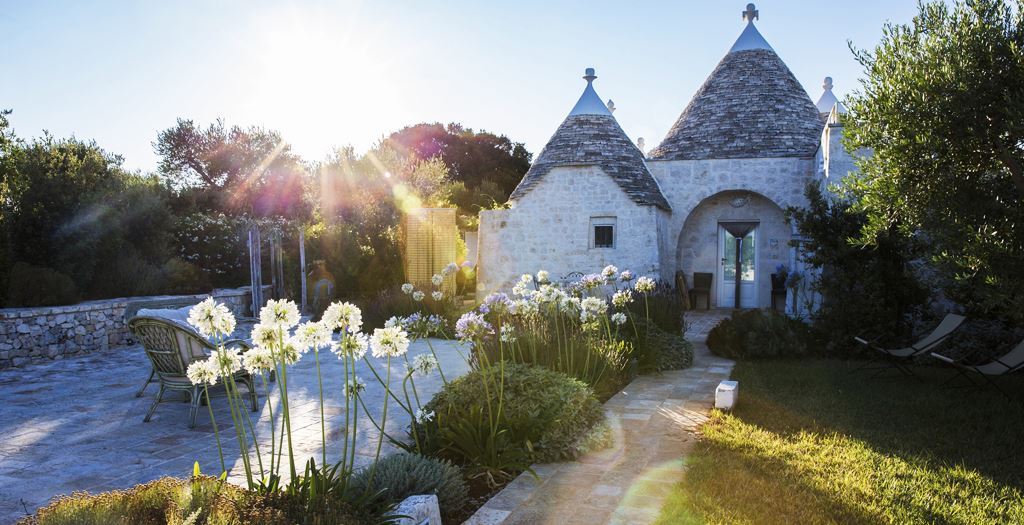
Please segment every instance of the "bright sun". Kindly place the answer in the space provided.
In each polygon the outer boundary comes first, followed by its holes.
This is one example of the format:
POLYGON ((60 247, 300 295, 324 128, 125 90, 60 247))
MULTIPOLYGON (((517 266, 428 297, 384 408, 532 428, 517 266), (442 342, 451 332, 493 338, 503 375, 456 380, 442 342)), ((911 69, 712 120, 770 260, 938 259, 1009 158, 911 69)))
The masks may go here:
POLYGON ((348 25, 338 26, 336 15, 326 16, 295 7, 286 7, 263 14, 258 20, 253 50, 257 54, 260 71, 251 77, 257 80, 245 97, 256 114, 261 114, 301 150, 308 150, 318 157, 332 147, 348 144, 357 130, 383 129, 382 123, 394 120, 402 114, 401 89, 391 57, 395 57, 386 33, 359 18, 358 8, 353 6, 348 25))

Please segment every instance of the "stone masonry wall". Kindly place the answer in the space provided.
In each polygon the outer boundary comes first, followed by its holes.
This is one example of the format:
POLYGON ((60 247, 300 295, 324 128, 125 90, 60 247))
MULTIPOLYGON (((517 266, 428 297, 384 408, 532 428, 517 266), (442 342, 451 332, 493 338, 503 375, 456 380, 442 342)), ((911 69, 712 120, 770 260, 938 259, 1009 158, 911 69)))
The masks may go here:
POLYGON ((667 227, 667 242, 672 248, 663 251, 662 278, 668 280, 673 279, 675 270, 681 268, 678 258, 684 222, 697 207, 708 198, 725 191, 742 190, 759 194, 783 209, 789 206, 802 206, 807 204, 803 193, 807 182, 814 176, 815 158, 756 158, 752 159, 729 159, 666 161, 648 160, 648 167, 655 177, 672 208, 672 214, 667 227))
MULTIPOLYGON (((141 305, 148 308, 160 307, 160 303, 171 304, 178 306, 192 302, 197 303, 210 295, 204 294, 182 296, 161 296, 121 298, 87 302, 65 306, 0 309, 0 369, 21 366, 34 360, 46 358, 54 359, 69 355, 89 352, 132 343, 125 319, 126 309, 131 314, 141 305)), ((214 298, 225 304, 237 315, 245 315, 250 309, 249 305, 251 296, 249 287, 234 289, 215 290, 212 294, 214 298)))
POLYGON ((642 206, 633 202, 619 186, 598 167, 590 166, 554 167, 530 192, 514 202, 511 209, 480 212, 477 286, 478 292, 484 294, 500 289, 508 289, 524 273, 547 270, 553 279, 559 279, 572 272, 595 273, 610 263, 636 274, 656 276, 661 272, 658 248, 661 236, 659 230, 667 221, 667 214, 653 206, 642 206), (591 243, 591 221, 592 217, 615 217, 615 246, 611 248, 592 248, 591 243))

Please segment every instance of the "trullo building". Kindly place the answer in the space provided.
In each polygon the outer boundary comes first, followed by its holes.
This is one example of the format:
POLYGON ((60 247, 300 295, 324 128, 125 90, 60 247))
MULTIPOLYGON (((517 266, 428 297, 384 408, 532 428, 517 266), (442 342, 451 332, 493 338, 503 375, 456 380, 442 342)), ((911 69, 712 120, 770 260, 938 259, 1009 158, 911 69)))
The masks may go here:
POLYGON ((797 264, 791 241, 796 235, 783 217, 785 207, 804 205, 804 188, 813 178, 840 177, 853 165, 838 141, 841 130, 837 115, 843 109, 831 91, 831 79, 826 79, 824 92, 817 105, 753 24, 759 13, 748 4, 742 33, 686 106, 662 142, 645 156, 618 124, 612 112, 595 91, 595 70, 587 68, 585 90, 510 197, 507 209, 480 212, 477 290, 485 293, 511 287, 521 274, 544 269, 555 279, 579 273, 594 273, 609 264, 674 283, 678 271, 692 284, 695 274, 712 274, 710 306, 734 306, 737 290, 741 307, 768 307, 771 303, 771 275, 779 264, 797 264))

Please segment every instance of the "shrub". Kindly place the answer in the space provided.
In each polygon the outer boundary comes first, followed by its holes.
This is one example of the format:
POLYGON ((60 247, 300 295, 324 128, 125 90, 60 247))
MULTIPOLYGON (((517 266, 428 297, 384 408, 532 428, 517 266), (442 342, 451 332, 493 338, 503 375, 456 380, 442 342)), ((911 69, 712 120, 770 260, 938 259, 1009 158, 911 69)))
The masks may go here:
POLYGON ((431 458, 412 453, 399 453, 379 459, 376 464, 372 485, 369 486, 370 466, 354 474, 349 485, 355 494, 375 494, 384 489, 378 498, 385 504, 397 504, 409 496, 423 494, 437 494, 444 522, 454 522, 454 517, 460 515, 468 500, 468 490, 459 468, 447 460, 431 458))
POLYGON ((440 315, 450 326, 460 313, 455 302, 451 298, 446 297, 440 301, 433 300, 428 289, 423 300, 419 302, 413 301, 410 295, 402 293, 399 288, 390 288, 365 298, 355 300, 362 310, 364 324, 368 329, 383 327, 386 321, 394 316, 405 317, 417 312, 427 315, 440 315))
POLYGON ((78 288, 70 277, 53 269, 33 266, 22 262, 14 264, 10 271, 7 298, 7 306, 42 306, 76 304, 80 299, 78 288))
MULTIPOLYGON (((620 390, 629 380, 629 362, 634 353, 633 344, 627 341, 611 340, 580 331, 572 332, 559 338, 552 323, 542 323, 535 319, 532 326, 517 327, 518 336, 514 343, 500 343, 497 338, 489 339, 474 349, 474 355, 477 360, 481 351, 486 353, 487 362, 494 363, 503 358, 516 363, 540 366, 561 373, 587 384, 594 392, 599 400, 606 400, 620 390)), ((563 334, 569 323, 563 320, 563 334)), ((514 324, 509 320, 505 320, 506 325, 514 324)))
MULTIPOLYGON (((954 332, 943 346, 938 349, 939 353, 958 359, 965 359, 969 361, 981 360, 994 357, 1002 356, 1024 339, 1024 327, 1016 326, 1001 320, 983 319, 974 319, 968 318, 959 329, 954 332)), ((936 320, 923 329, 930 330, 937 324, 936 320)))
POLYGON ((641 372, 652 372, 684 369, 693 365, 693 346, 679 332, 666 332, 657 323, 649 322, 643 319, 636 319, 637 332, 643 344, 637 344, 637 357, 641 372))
POLYGON ((637 294, 635 300, 630 304, 629 308, 635 319, 643 319, 649 314, 651 320, 664 331, 673 334, 681 334, 684 326, 684 312, 682 300, 674 286, 664 281, 658 281, 655 290, 646 296, 646 306, 643 295, 637 294))
MULTIPOLYGON (((294 512, 297 507, 293 496, 280 492, 265 495, 243 489, 209 476, 200 476, 189 479, 163 478, 127 489, 94 494, 80 492, 58 498, 34 514, 19 521, 19 525, 162 525, 207 524, 230 525, 291 525, 297 523, 309 523, 308 517, 294 512)), ((366 518, 355 513, 347 503, 337 501, 337 510, 331 514, 331 519, 323 522, 341 525, 365 523, 366 518)))
POLYGON ((724 319, 712 329, 707 338, 707 344, 712 353, 720 356, 734 359, 743 358, 781 357, 806 355, 810 348, 810 331, 805 323, 774 311, 748 310, 734 312, 731 318, 724 319))
MULTIPOLYGON (((547 462, 574 459, 578 454, 577 445, 595 425, 605 420, 603 410, 587 384, 542 367, 510 363, 505 363, 500 424, 506 429, 507 447, 516 448, 527 453, 531 462, 547 462)), ((474 458, 460 453, 460 446, 452 440, 454 432, 447 432, 455 423, 485 425, 490 421, 491 411, 498 411, 497 393, 489 391, 500 382, 502 366, 496 364, 490 367, 473 371, 445 385, 423 409, 436 415, 433 420, 422 426, 429 447, 459 464, 472 466, 474 458)), ((492 455, 499 456, 498 451, 491 450, 492 455)))

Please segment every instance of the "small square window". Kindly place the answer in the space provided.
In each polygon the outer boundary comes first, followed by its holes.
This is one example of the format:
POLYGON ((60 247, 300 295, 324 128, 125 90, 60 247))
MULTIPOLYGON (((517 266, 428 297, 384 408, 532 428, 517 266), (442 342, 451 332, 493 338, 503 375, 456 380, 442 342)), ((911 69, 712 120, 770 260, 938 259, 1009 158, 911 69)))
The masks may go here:
POLYGON ((610 225, 596 225, 594 228, 594 248, 612 248, 614 245, 614 226, 610 225))

